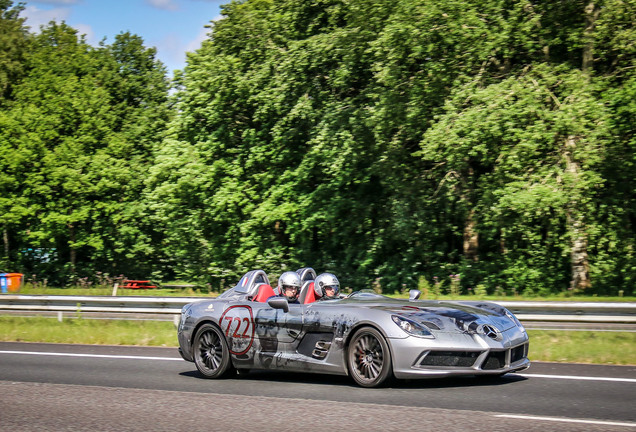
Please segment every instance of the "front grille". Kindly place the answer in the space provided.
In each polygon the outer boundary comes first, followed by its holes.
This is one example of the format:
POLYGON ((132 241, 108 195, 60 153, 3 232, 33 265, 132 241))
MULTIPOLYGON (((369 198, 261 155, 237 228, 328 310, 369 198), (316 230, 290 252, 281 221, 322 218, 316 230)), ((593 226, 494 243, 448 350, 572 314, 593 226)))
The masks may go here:
POLYGON ((527 344, 524 344, 519 346, 512 349, 511 352, 511 363, 514 363, 526 357, 527 355, 527 344))
POLYGON ((462 367, 470 367, 474 364, 477 357, 479 356, 480 352, 454 351, 431 351, 420 361, 420 366, 429 366, 462 367))
POLYGON ((505 361, 506 351, 500 351, 498 352, 490 352, 487 357, 482 367, 483 370, 491 370, 500 369, 505 367, 505 361))

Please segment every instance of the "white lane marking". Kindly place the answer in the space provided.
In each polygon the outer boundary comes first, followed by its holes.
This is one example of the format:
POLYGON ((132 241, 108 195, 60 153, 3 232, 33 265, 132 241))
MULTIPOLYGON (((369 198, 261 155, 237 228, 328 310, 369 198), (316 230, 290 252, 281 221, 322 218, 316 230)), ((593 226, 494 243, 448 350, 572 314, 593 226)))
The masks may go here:
POLYGON ((43 352, 12 351, 0 351, 0 354, 16 354, 33 355, 56 356, 78 357, 101 358, 124 359, 147 360, 179 361, 183 361, 183 359, 179 358, 158 357, 140 356, 118 355, 107 355, 91 354, 69 353, 43 352))
POLYGON ((621 382, 636 383, 636 379, 625 378, 605 377, 581 376, 550 375, 544 374, 528 374, 518 373, 517 375, 528 377, 542 378, 555 379, 583 380, 594 381, 600 381, 621 382))
POLYGON ((615 422, 609 421, 590 420, 578 419, 565 418, 547 417, 531 416, 521 415, 508 415, 504 414, 502 415, 494 415, 494 417, 505 418, 519 419, 530 420, 551 421, 555 422, 578 423, 600 425, 622 426, 629 427, 636 427, 636 423, 615 422))
MULTIPOLYGON (((117 355, 81 354, 77 353, 38 352, 0 350, 0 354, 14 354, 33 355, 56 356, 78 357, 93 358, 131 359, 140 360, 180 361, 184 361, 180 358, 157 357, 143 356, 117 355)), ((528 377, 555 379, 586 380, 595 381, 625 382, 632 383, 636 383, 636 379, 624 378, 602 377, 578 376, 547 375, 543 374, 528 374, 518 373, 517 375, 528 377)))

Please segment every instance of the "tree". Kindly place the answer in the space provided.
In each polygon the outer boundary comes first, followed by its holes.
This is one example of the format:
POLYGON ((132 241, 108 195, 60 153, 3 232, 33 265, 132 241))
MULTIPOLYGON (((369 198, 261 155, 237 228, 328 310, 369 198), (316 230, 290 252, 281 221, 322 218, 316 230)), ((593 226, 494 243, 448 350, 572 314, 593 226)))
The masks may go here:
POLYGON ((453 95, 446 107, 446 111, 423 137, 421 155, 441 172, 436 177, 450 180, 440 186, 449 194, 447 199, 464 201, 462 193, 452 193, 464 187, 462 182, 469 181, 473 186, 473 199, 466 210, 478 215, 488 229, 482 228, 484 244, 481 249, 506 262, 498 276, 490 275, 491 284, 550 293, 553 286, 566 286, 564 269, 569 258, 571 270, 569 288, 581 290, 591 287, 590 272, 589 243, 598 221, 594 214, 598 198, 604 188, 604 180, 601 174, 610 137, 608 113, 584 74, 539 64, 524 74, 483 88, 465 87, 453 95))
POLYGON ((0 0, 0 109, 10 97, 12 88, 24 74, 26 67, 25 55, 28 51, 29 43, 29 34, 27 29, 24 25, 25 18, 19 16, 24 8, 23 4, 13 5, 13 1, 9 0, 0 0))
MULTIPOLYGON (((140 38, 126 34, 117 37, 114 46, 91 48, 76 31, 65 24, 50 23, 34 39, 34 47, 28 58, 29 70, 23 81, 15 89, 15 103, 6 114, 8 145, 16 178, 20 179, 17 185, 16 202, 22 205, 22 220, 15 232, 23 249, 54 248, 60 259, 56 273, 57 283, 99 270, 111 271, 141 269, 148 260, 148 251, 142 246, 135 250, 140 231, 135 222, 139 219, 139 198, 144 186, 144 172, 158 140, 153 134, 160 134, 167 117, 167 85, 162 64, 153 61, 154 51, 143 48, 140 38), (127 264, 126 257, 139 259, 133 265, 127 264)), ((34 263, 22 262, 26 269, 34 263)))
POLYGON ((16 160, 12 158, 6 144, 9 119, 6 118, 5 111, 11 105, 13 87, 18 84, 26 70, 26 63, 25 58, 29 44, 29 35, 24 23, 24 18, 20 18, 19 14, 23 9, 23 5, 14 6, 11 0, 0 0, 0 124, 7 127, 0 128, 0 199, 0 206, 4 209, 3 214, 0 218, 0 225, 2 229, 2 250, 0 262, 7 263, 11 260, 10 253, 10 227, 14 226, 21 219, 24 207, 17 197, 16 192, 18 181, 16 175, 16 160))

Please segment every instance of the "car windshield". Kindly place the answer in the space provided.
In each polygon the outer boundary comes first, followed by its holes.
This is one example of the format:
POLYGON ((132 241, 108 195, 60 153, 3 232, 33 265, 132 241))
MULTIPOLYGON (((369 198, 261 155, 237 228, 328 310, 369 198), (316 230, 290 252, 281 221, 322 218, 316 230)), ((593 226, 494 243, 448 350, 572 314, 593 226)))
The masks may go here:
POLYGON ((355 297, 356 298, 361 298, 365 299, 376 298, 380 299, 381 298, 386 298, 386 296, 379 294, 374 291, 370 289, 366 289, 364 290, 356 291, 350 294, 348 297, 351 298, 355 297))

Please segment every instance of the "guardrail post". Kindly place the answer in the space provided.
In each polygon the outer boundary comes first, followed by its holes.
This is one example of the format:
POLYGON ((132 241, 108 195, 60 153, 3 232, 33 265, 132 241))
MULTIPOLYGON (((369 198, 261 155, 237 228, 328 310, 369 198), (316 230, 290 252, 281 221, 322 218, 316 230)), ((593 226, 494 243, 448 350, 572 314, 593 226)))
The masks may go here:
POLYGON ((117 294, 118 285, 119 285, 118 283, 114 283, 113 291, 112 292, 112 296, 116 296, 117 294))

